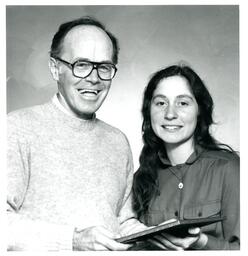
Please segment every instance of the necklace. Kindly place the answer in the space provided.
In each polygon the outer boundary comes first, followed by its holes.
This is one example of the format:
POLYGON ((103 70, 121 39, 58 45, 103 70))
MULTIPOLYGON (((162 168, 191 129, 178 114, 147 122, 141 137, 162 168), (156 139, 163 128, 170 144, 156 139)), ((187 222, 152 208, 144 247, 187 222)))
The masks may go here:
POLYGON ((180 165, 169 167, 171 168, 168 168, 171 173, 176 177, 179 182, 178 185, 178 187, 180 190, 183 189, 184 186, 183 179, 189 167, 187 166, 182 172, 181 168, 186 164, 180 164, 180 165))

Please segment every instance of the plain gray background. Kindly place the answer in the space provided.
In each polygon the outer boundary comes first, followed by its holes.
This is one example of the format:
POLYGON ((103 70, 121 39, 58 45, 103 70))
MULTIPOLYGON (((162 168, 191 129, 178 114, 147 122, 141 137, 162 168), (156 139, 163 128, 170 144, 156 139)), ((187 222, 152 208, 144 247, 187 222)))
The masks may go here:
POLYGON ((105 102, 97 114, 98 117, 124 131, 129 139, 134 156, 135 170, 138 166, 138 157, 142 146, 141 135, 141 116, 140 111, 143 91, 151 74, 161 68, 182 61, 188 63, 202 78, 206 84, 215 102, 214 117, 217 124, 212 129, 214 136, 221 141, 232 146, 235 150, 239 150, 239 21, 239 7, 234 5, 224 6, 192 6, 188 5, 166 6, 96 6, 6 6, 7 56, 7 111, 42 103, 50 99, 56 91, 56 85, 50 75, 48 68, 49 50, 52 38, 61 23, 86 15, 91 15, 103 22, 110 31, 114 33, 119 40, 121 50, 119 58, 118 72, 113 81, 111 90, 105 102))

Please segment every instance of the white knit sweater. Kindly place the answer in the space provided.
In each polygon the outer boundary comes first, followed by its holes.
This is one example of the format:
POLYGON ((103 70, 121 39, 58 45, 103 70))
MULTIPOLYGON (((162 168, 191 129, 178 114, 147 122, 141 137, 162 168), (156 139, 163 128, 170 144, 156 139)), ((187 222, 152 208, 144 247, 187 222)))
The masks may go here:
POLYGON ((87 121, 69 115, 60 110, 52 101, 45 104, 20 110, 10 113, 8 117, 8 219, 9 223, 8 234, 8 250, 72 250, 72 240, 74 228, 83 229, 87 227, 101 225, 114 232, 119 232, 124 235, 142 229, 143 225, 136 220, 132 211, 130 196, 133 174, 132 156, 127 139, 119 130, 95 118, 87 121))

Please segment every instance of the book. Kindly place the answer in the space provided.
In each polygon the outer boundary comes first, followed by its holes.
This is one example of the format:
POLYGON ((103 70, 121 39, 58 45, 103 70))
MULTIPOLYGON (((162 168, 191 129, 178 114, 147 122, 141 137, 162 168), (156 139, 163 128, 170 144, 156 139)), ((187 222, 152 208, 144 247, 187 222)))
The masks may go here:
POLYGON ((200 218, 194 219, 189 219, 185 220, 173 219, 166 221, 156 226, 149 227, 146 229, 142 231, 132 234, 116 239, 116 241, 123 243, 133 243, 139 241, 143 241, 151 237, 160 233, 166 233, 179 237, 184 237, 189 236, 191 235, 187 233, 189 228, 197 227, 201 227, 215 223, 221 221, 225 219, 225 217, 217 217, 200 218))

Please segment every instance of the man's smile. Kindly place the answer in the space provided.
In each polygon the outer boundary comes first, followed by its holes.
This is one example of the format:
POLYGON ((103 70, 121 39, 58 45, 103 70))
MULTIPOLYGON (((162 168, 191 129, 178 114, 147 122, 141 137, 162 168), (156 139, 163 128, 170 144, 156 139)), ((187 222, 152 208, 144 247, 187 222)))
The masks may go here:
POLYGON ((99 96, 102 90, 92 89, 82 89, 81 88, 77 89, 77 90, 82 98, 89 100, 94 100, 98 99, 99 96))
POLYGON ((76 89, 78 90, 80 94, 88 94, 99 95, 97 94, 101 91, 100 90, 86 89, 76 89))

